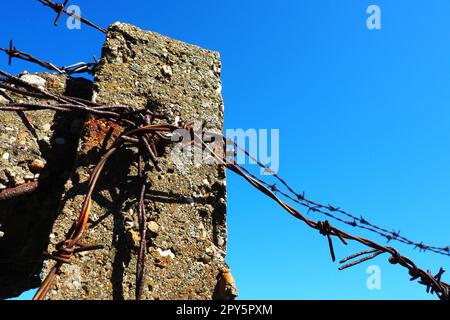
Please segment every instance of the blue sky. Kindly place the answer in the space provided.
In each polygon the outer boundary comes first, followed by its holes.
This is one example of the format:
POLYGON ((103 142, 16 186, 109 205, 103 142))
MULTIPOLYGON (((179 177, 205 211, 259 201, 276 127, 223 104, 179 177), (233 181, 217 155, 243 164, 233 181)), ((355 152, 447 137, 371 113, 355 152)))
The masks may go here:
MULTIPOLYGON (((149 30, 220 52, 223 64, 223 87, 227 128, 280 128, 280 174, 312 199, 342 207, 385 227, 400 230, 402 235, 442 247, 450 244, 448 234, 450 203, 450 108, 450 56, 449 25, 450 3, 444 0, 422 1, 307 0, 209 1, 99 1, 75 0, 70 3, 80 5, 84 16, 105 27, 115 21, 128 22, 149 30), (366 9, 371 4, 379 5, 382 15, 382 30, 368 30, 366 9)), ((384 256, 346 271, 337 271, 338 265, 330 260, 326 239, 295 220, 269 199, 265 198, 240 178, 228 173, 228 206, 229 236, 228 259, 243 299, 432 299, 419 284, 410 282, 406 270, 389 264, 384 256), (368 290, 366 268, 373 264, 379 265, 382 272, 382 290, 368 290)), ((104 35, 85 26, 80 30, 67 30, 63 20, 59 28, 52 27, 53 13, 35 1, 12 1, 1 4, 0 43, 6 47, 10 37, 14 38, 17 47, 58 65, 66 65, 99 57, 104 35)), ((396 247, 422 267, 434 271, 449 266, 449 258, 416 251, 395 242, 396 247)), ((16 74, 20 70, 39 71, 38 67, 17 61, 9 68, 4 57, 0 62, 0 67, 16 74)), ((346 248, 334 241, 338 259, 363 248, 355 244, 346 248)), ((379 237, 336 224, 346 230, 382 242, 379 237)), ((310 218, 324 219, 311 213, 310 218)))

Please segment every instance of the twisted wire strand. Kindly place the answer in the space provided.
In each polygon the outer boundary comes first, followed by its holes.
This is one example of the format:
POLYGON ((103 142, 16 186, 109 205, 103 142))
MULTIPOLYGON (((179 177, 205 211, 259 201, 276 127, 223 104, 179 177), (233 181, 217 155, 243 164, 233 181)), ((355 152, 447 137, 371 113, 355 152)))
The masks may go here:
MULTIPOLYGON (((153 115, 137 112, 131 107, 122 107, 93 105, 81 100, 54 94, 28 84, 19 79, 0 70, 0 76, 17 86, 22 88, 21 92, 26 96, 28 91, 33 96, 38 96, 44 99, 51 99, 59 103, 54 106, 43 105, 38 107, 53 108, 57 107, 66 112, 82 112, 98 117, 105 117, 124 126, 126 130, 115 141, 96 166, 89 181, 88 188, 81 212, 72 231, 65 240, 57 245, 55 251, 48 254, 49 258, 55 260, 55 264, 45 278, 34 299, 44 299, 61 268, 66 263, 70 263, 72 256, 79 252, 100 249, 100 245, 86 246, 80 242, 88 227, 88 220, 92 204, 92 196, 97 182, 108 159, 119 149, 128 144, 135 145, 143 140, 150 144, 150 150, 154 150, 154 138, 163 133, 170 133, 179 129, 186 129, 186 127, 163 124, 149 124, 148 117, 153 115), (102 111, 98 114, 92 114, 93 110, 102 111), (121 117, 117 118, 115 112, 119 113, 121 117)), ((390 255, 389 262, 393 264, 397 264, 407 269, 412 281, 416 280, 426 287, 427 291, 436 294, 441 300, 449 300, 449 285, 441 280, 444 271, 442 267, 434 277, 429 271, 418 268, 414 262, 405 256, 401 255, 395 248, 382 245, 368 239, 347 233, 333 226, 327 221, 315 221, 308 218, 292 206, 282 200, 274 193, 279 191, 271 187, 268 183, 257 177, 233 160, 219 156, 199 137, 194 133, 191 141, 187 141, 187 143, 206 150, 217 159, 218 163, 226 167, 243 178, 259 191, 276 202, 291 215, 309 227, 319 231, 321 235, 326 236, 333 261, 335 260, 335 253, 332 239, 337 237, 346 246, 350 240, 367 246, 371 249, 354 255, 340 261, 346 262, 362 256, 360 260, 348 263, 340 268, 341 270, 371 259, 385 253, 390 255)), ((16 108, 23 108, 34 111, 37 107, 34 103, 27 105, 8 104, 0 106, 0 110, 12 111, 16 108)), ((137 286, 136 297, 139 298, 139 289, 142 284, 143 273, 141 264, 137 269, 136 276, 137 286)), ((307 200, 311 210, 317 210, 317 203, 307 200)), ((155 161, 158 154, 154 154, 155 159, 145 158, 149 161, 155 161)), ((145 236, 141 240, 141 246, 145 246, 145 236)), ((141 220, 143 211, 139 210, 139 216, 141 220)), ((145 156, 144 152, 140 151, 139 156, 145 156)), ((140 209, 141 207, 142 193, 140 194, 140 209)), ((140 262, 145 258, 139 255, 140 262)))
POLYGON ((277 174, 254 157, 246 150, 229 138, 224 137, 228 145, 232 145, 243 152, 260 167, 270 174, 275 178, 288 190, 284 191, 276 186, 276 184, 271 184, 254 175, 244 168, 241 168, 253 178, 273 191, 294 202, 308 209, 308 212, 317 212, 347 225, 369 231, 383 237, 389 242, 393 240, 418 248, 423 251, 428 251, 446 256, 450 256, 450 246, 440 247, 439 246, 427 245, 422 242, 413 241, 401 235, 399 231, 394 231, 378 226, 359 215, 352 214, 336 206, 321 204, 307 198, 304 193, 299 193, 295 191, 293 187, 277 174), (346 220, 335 215, 339 214, 344 217, 350 218, 352 220, 346 220))

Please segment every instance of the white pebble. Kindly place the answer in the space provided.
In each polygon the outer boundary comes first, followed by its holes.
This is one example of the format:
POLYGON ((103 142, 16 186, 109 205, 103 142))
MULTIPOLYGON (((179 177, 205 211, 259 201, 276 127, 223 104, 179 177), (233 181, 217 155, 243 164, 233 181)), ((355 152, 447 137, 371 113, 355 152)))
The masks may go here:
POLYGON ((166 65, 164 65, 161 69, 162 72, 165 77, 171 77, 173 74, 172 68, 170 66, 166 65))
POLYGON ((164 251, 159 248, 158 247, 157 252, 158 252, 160 256, 165 257, 169 257, 173 259, 175 258, 175 256, 172 252, 171 250, 166 250, 164 251))
POLYGON ((26 174, 24 177, 25 180, 33 180, 35 179, 35 175, 33 174, 26 174))
POLYGON ((125 223, 126 227, 131 228, 135 227, 134 226, 134 222, 132 221, 126 221, 125 223))
POLYGON ((96 91, 94 91, 92 95, 92 97, 91 101, 95 103, 96 103, 97 98, 98 96, 98 92, 96 91))
POLYGON ((5 160, 9 160, 10 156, 10 154, 6 152, 4 154, 3 152, 2 158, 5 160))
POLYGON ((225 244, 225 240, 221 237, 218 237, 217 242, 218 246, 220 246, 220 247, 224 245, 225 244))
POLYGON ((46 82, 48 82, 44 79, 36 75, 28 74, 24 74, 20 76, 20 78, 21 80, 28 83, 29 84, 36 86, 40 88, 45 88, 46 82))
POLYGON ((73 281, 72 284, 75 289, 80 289, 81 287, 81 283, 78 281, 73 281))

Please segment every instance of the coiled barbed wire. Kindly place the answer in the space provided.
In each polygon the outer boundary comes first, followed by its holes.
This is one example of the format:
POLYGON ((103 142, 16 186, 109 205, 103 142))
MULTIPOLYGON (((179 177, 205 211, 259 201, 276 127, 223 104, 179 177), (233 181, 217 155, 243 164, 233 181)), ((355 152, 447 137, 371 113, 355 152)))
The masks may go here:
MULTIPOLYGON (((55 264, 45 278, 34 299, 43 299, 50 288, 63 264, 71 262, 71 257, 79 252, 100 249, 101 245, 87 245, 80 242, 88 227, 87 223, 92 202, 92 195, 99 177, 107 161, 118 149, 130 144, 138 147, 139 163, 152 164, 158 170, 158 157, 156 145, 157 141, 166 143, 173 142, 165 133, 171 133, 180 129, 189 129, 193 136, 191 140, 184 142, 209 151, 217 160, 219 164, 224 166, 242 177, 258 190, 275 201, 284 209, 293 216, 302 221, 309 227, 317 230, 327 238, 332 259, 336 259, 332 240, 333 236, 339 238, 344 245, 348 244, 348 240, 360 243, 371 249, 353 255, 342 260, 341 263, 347 263, 339 268, 342 270, 371 259, 385 253, 390 254, 389 263, 397 264, 407 269, 412 281, 419 279, 419 283, 426 286, 427 292, 435 293, 441 300, 449 300, 449 285, 440 279, 445 271, 441 268, 437 274, 433 276, 430 271, 425 271, 417 267, 412 260, 400 254, 395 248, 381 245, 368 239, 349 234, 333 226, 327 221, 314 221, 307 218, 292 206, 283 201, 274 193, 279 191, 263 180, 257 177, 235 161, 225 157, 219 156, 199 137, 187 126, 178 126, 166 124, 152 124, 152 120, 165 117, 156 115, 146 109, 140 110, 130 106, 118 105, 103 105, 81 99, 68 97, 52 93, 25 82, 18 78, 0 70, 0 88, 22 95, 42 99, 49 99, 55 101, 55 105, 48 105, 28 103, 8 103, 0 106, 0 110, 7 111, 29 111, 46 109, 67 112, 78 112, 97 118, 105 118, 118 124, 123 127, 124 131, 111 146, 96 166, 91 176, 82 210, 73 230, 64 241, 58 244, 55 251, 51 253, 47 253, 47 257, 54 260, 55 264), (348 262, 356 258, 361 258, 356 261, 348 262)), ((140 300, 145 270, 145 236, 141 240, 136 273, 136 298, 140 300)), ((139 222, 146 212, 142 205, 142 195, 145 191, 145 182, 143 182, 139 199, 139 222)), ((318 210, 318 204, 309 200, 310 210, 318 210)), ((223 136, 223 141, 227 143, 227 138, 223 136)), ((140 228, 141 234, 143 229, 141 223, 140 228)), ((279 181, 284 181, 277 175, 279 181)), ((334 207, 332 211, 339 211, 334 207)))

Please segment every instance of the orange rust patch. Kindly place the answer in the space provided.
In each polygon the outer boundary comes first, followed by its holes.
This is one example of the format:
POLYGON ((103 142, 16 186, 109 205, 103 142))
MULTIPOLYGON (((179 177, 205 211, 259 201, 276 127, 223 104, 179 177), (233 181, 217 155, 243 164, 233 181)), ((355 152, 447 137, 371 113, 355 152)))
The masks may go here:
POLYGON ((221 299, 224 300, 234 300, 238 295, 238 293, 236 287, 235 281, 229 269, 225 269, 221 271, 221 273, 219 283, 219 294, 221 299))
POLYGON ((91 116, 89 116, 85 123, 85 138, 81 147, 81 152, 86 153, 94 149, 98 149, 102 148, 106 144, 108 148, 114 140, 119 136, 122 130, 120 126, 108 120, 104 119, 97 119, 91 116), (106 138, 109 141, 105 141, 106 138))

